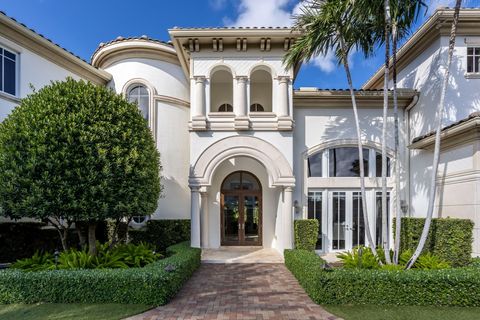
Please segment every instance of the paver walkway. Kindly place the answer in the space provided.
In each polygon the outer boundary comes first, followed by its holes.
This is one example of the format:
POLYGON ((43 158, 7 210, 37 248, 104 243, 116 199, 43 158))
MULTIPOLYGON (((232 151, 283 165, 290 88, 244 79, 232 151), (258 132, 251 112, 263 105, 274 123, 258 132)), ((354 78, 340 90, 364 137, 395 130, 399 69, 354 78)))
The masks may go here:
POLYGON ((168 304, 130 318, 131 320, 178 319, 253 319, 257 320, 270 319, 293 319, 297 320, 308 319, 340 319, 312 302, 293 276, 283 264, 202 264, 192 277, 184 286, 176 297, 168 304))

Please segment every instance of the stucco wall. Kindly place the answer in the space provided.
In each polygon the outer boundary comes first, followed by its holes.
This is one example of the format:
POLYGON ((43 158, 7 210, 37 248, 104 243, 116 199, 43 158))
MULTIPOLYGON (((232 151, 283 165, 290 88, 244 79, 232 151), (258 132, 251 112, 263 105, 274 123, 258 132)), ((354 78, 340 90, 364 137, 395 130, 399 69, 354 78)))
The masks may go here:
MULTIPOLYGON (((29 50, 18 45, 0 36, 0 46, 4 47, 18 54, 17 69, 18 70, 17 77, 17 98, 23 98, 32 92, 31 84, 37 91, 54 80, 63 80, 69 76, 75 79, 79 79, 79 76, 34 53, 29 50)), ((0 96, 0 122, 4 119, 18 103, 8 99, 1 95, 0 96)))
POLYGON ((109 85, 120 93, 136 79, 141 83, 145 83, 152 88, 155 94, 152 111, 155 122, 155 140, 160 154, 162 166, 162 183, 164 187, 163 197, 159 199, 159 205, 152 219, 184 219, 190 217, 190 191, 188 187, 189 159, 189 149, 190 149, 188 128, 189 108, 183 101, 188 103, 189 95, 188 83, 180 66, 168 62, 149 59, 126 59, 113 64, 105 69, 114 77, 109 85), (182 100, 178 102, 167 98, 172 98, 182 100))

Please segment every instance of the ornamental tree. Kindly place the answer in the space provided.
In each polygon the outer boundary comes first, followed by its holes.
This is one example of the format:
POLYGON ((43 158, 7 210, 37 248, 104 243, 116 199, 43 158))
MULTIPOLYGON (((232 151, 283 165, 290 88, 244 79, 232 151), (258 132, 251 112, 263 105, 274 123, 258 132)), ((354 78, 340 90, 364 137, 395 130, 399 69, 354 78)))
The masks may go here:
POLYGON ((89 253, 96 254, 95 231, 97 222, 110 218, 115 219, 137 215, 151 215, 156 208, 161 191, 160 176, 160 157, 155 145, 151 132, 136 105, 128 102, 112 90, 86 82, 68 78, 62 82, 55 82, 26 97, 0 125, 0 206, 2 215, 15 219, 26 217, 47 220, 59 230, 64 248, 66 248, 66 229, 73 222, 82 222, 88 224, 89 253))

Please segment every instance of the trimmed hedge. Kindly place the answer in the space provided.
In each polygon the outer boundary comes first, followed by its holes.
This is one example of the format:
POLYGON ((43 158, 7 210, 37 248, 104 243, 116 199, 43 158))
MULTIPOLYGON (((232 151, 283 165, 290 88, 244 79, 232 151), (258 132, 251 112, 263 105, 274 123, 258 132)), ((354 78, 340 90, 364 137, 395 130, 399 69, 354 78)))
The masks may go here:
POLYGON ((294 275, 313 301, 319 304, 384 305, 421 305, 444 306, 480 306, 480 269, 466 268, 435 270, 426 271, 422 270, 394 271, 382 270, 336 269, 332 271, 322 270, 323 260, 313 252, 302 250, 285 250, 285 263, 287 267, 294 275))
POLYGON ((294 233, 295 245, 296 249, 314 251, 315 249, 318 235, 319 223, 317 219, 306 219, 302 220, 294 220, 294 233))
POLYGON ((148 220, 144 229, 130 229, 128 232, 129 240, 134 243, 146 242, 155 245, 157 250, 160 252, 165 252, 166 248, 174 244, 190 240, 190 220, 184 219, 178 219, 174 220, 148 220))
MULTIPOLYGON (((468 265, 471 260, 473 236, 473 222, 468 219, 440 218, 433 218, 428 238, 424 248, 424 252, 429 252, 448 262, 455 267, 468 265)), ((401 245, 401 252, 408 249, 415 250, 418 244, 423 228, 425 222, 425 218, 402 218, 401 245)))
POLYGON ((171 256, 148 265, 144 268, 89 270, 58 270, 34 272, 26 272, 12 269, 0 271, 0 303, 4 304, 15 303, 36 303, 40 302, 53 303, 115 303, 132 304, 161 305, 166 304, 178 291, 184 283, 200 265, 200 248, 190 248, 188 243, 182 243, 169 247, 167 251, 171 256))

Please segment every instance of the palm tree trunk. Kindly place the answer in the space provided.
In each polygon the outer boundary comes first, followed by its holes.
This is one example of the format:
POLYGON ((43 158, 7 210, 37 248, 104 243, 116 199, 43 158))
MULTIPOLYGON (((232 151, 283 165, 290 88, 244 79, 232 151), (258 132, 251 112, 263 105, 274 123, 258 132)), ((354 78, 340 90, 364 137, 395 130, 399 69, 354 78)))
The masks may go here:
POLYGON ((392 76, 393 84, 393 93, 394 115, 394 138, 395 168, 394 166, 395 174, 395 211, 396 215, 395 236, 393 263, 397 265, 399 257, 400 249, 401 216, 400 195, 400 163, 399 140, 399 125, 398 108, 397 85, 397 63, 396 59, 397 43, 397 28, 396 24, 392 24, 392 66, 393 72, 392 76))
POLYGON ((374 255, 377 256, 376 246, 371 234, 368 216, 366 201, 365 178, 365 174, 363 156, 363 148, 361 132, 356 101, 351 75, 349 67, 347 53, 345 43, 341 35, 339 35, 340 42, 341 48, 341 53, 343 65, 345 70, 350 91, 357 135, 359 158, 360 180, 362 200, 362 208, 365 226, 365 231, 369 245, 374 255))
POLYGON ((444 102, 447 89, 450 72, 450 68, 452 60, 455 43, 457 23, 462 0, 456 0, 456 4, 453 19, 449 43, 447 64, 445 74, 443 81, 441 94, 436 114, 436 130, 434 156, 432 170, 431 183, 429 191, 429 199, 427 215, 421 237, 418 245, 413 255, 407 264, 406 269, 410 269, 414 264, 421 253, 423 249, 428 236, 429 231, 433 215, 433 211, 435 202, 436 184, 436 180, 438 169, 440 154, 440 146, 443 112, 444 114, 444 102))
POLYGON ((384 79, 384 97, 383 114, 382 137, 381 143, 382 147, 382 166, 381 171, 382 197, 381 201, 382 205, 382 244, 385 254, 385 259, 387 264, 391 264, 389 244, 388 233, 387 208, 387 166, 386 143, 386 138, 388 114, 388 99, 389 65, 390 47, 389 28, 391 23, 390 12, 390 5, 389 0, 384 0, 385 20, 385 56, 384 79))

